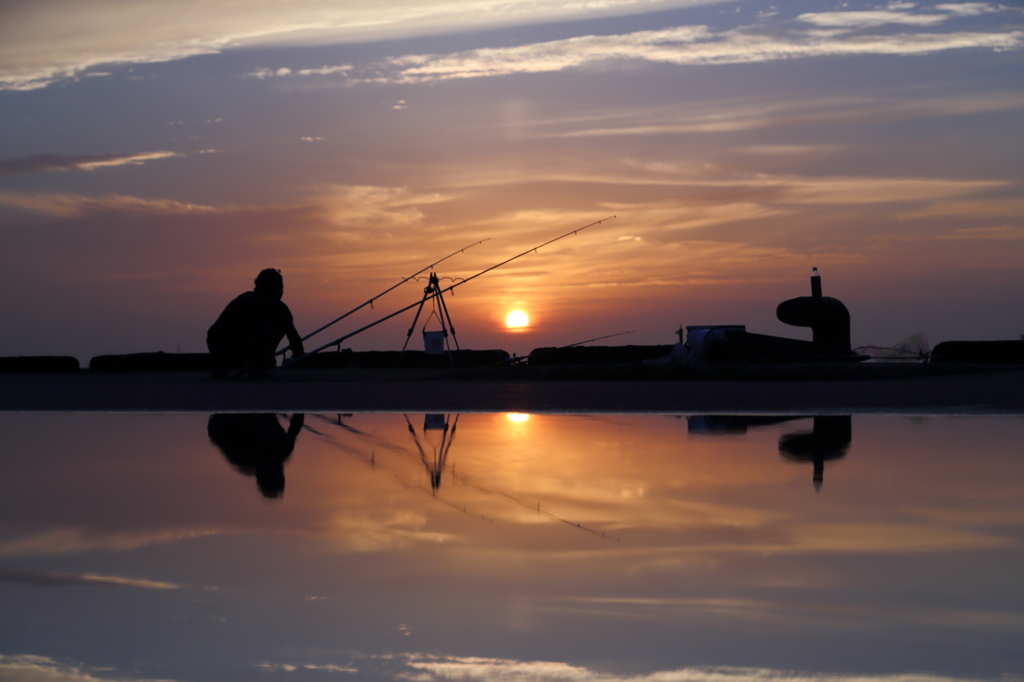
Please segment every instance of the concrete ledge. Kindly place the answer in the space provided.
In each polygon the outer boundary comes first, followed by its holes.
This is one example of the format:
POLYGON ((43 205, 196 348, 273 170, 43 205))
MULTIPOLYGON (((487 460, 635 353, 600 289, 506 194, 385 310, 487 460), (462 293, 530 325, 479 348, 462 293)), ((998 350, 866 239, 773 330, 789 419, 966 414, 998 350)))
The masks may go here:
POLYGON ((247 380, 214 382, 204 373, 109 375, 11 375, 0 377, 0 411, 184 411, 437 412, 636 413, 829 414, 881 412, 903 413, 1024 414, 1024 370, 867 381, 633 380, 533 380, 526 377, 468 381, 456 372, 423 369, 386 372, 371 370, 329 370, 305 372, 281 372, 264 381, 247 380))

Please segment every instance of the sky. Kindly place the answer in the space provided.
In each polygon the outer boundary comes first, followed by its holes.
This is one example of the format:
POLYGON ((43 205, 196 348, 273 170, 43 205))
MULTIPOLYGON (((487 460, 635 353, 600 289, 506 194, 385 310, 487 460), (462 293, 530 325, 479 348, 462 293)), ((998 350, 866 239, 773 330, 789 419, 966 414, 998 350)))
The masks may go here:
MULTIPOLYGON (((205 331, 221 311, 266 266, 282 269, 287 302, 303 335, 450 253, 485 239, 437 267, 440 277, 464 278, 576 228, 616 216, 467 283, 447 300, 461 347, 518 352, 634 330, 610 343, 672 343, 679 325, 744 324, 754 332, 809 339, 809 330, 785 326, 774 317, 778 302, 808 293, 811 266, 822 272, 824 294, 841 299, 851 311, 853 345, 890 345, 921 331, 935 344, 943 340, 1015 339, 1024 333, 1024 135, 1024 7, 999 2, 765 2, 694 0, 478 0, 363 2, 46 0, 5 2, 0 10, 0 306, 5 318, 0 355, 72 354, 82 361, 107 352, 205 352, 205 331), (513 309, 527 313, 530 326, 509 331, 503 321, 513 309)), ((423 283, 409 282, 313 340, 325 343, 419 300, 423 283)), ((413 318, 412 310, 345 342, 353 350, 400 349, 413 318)))

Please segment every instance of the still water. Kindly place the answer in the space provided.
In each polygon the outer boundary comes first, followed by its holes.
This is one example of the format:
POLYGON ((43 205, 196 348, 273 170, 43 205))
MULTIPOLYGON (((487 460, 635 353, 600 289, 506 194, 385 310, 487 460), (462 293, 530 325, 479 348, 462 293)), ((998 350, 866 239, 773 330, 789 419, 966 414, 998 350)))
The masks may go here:
POLYGON ((1024 419, 1017 417, 921 417, 879 416, 780 418, 722 416, 447 414, 272 415, 4 413, 0 423, 0 679, 13 681, 178 680, 559 680, 743 682, 768 678, 911 679, 922 673, 956 679, 1017 679, 1024 674, 1024 419))

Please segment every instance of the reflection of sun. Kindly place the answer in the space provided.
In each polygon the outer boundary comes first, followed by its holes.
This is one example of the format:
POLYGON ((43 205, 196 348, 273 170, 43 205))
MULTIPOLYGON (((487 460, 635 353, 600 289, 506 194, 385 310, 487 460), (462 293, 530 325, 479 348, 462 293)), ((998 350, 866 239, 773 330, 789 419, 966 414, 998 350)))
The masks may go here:
POLYGON ((523 422, 528 421, 530 415, 521 413, 507 413, 507 419, 512 422, 523 422))
POLYGON ((529 318, 523 311, 513 311, 508 314, 505 321, 507 328, 521 328, 529 325, 529 318))

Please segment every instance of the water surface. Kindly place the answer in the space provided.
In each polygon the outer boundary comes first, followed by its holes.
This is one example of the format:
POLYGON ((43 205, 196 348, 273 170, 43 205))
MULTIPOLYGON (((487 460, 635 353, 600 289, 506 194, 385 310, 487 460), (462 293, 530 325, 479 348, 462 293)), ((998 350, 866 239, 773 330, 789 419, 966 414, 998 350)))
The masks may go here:
POLYGON ((864 416, 790 419, 730 416, 425 414, 274 415, 0 413, 0 678, 15 680, 318 680, 322 679, 723 680, 803 675, 848 679, 926 673, 960 679, 996 679, 1024 674, 1024 551, 1024 419, 1017 417, 922 417, 864 416))

